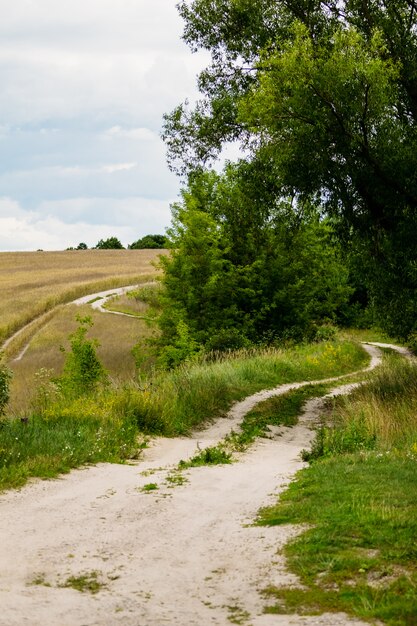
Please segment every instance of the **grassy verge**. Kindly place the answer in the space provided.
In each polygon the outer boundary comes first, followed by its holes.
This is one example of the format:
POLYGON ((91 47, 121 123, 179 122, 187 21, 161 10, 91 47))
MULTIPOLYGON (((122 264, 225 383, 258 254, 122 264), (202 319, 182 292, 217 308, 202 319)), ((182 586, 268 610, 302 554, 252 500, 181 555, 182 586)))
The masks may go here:
POLYGON ((367 363, 368 357, 359 345, 352 343, 329 342, 285 350, 274 350, 242 352, 215 362, 186 364, 169 373, 159 375, 147 381, 144 391, 138 394, 131 390, 130 402, 126 409, 134 412, 141 429, 146 432, 157 432, 168 436, 188 433, 206 421, 224 414, 234 402, 262 389, 271 388, 280 384, 307 380, 315 380, 347 373, 361 368, 367 363))
POLYGON ((275 396, 268 399, 257 404, 255 408, 246 414, 240 426, 240 432, 228 435, 224 444, 234 450, 243 451, 258 437, 266 436, 270 426, 279 426, 290 427, 296 425, 303 406, 308 399, 325 395, 336 383, 328 384, 308 385, 305 387, 291 391, 281 396, 275 396))
POLYGON ((417 420, 415 409, 417 402, 417 366, 388 355, 384 365, 371 377, 367 386, 359 388, 348 398, 338 399, 334 410, 327 418, 319 432, 310 454, 312 465, 301 472, 277 505, 261 513, 260 524, 308 524, 308 529, 284 548, 289 567, 299 576, 303 589, 268 589, 267 594, 276 601, 267 612, 284 613, 288 612, 318 614, 327 611, 341 611, 365 619, 378 619, 391 626, 415 625, 417 612, 417 550, 415 540, 417 529, 417 420))
POLYGON ((170 436, 188 433, 206 421, 225 413, 233 402, 261 389, 289 382, 318 379, 348 373, 366 365, 368 357, 361 347, 352 343, 329 342, 285 350, 274 350, 245 352, 214 362, 187 364, 170 373, 161 373, 139 383, 120 386, 112 385, 97 389, 93 394, 73 399, 61 395, 54 384, 44 376, 38 377, 38 392, 27 422, 6 419, 0 431, 0 487, 21 485, 30 476, 51 476, 85 463, 122 460, 138 453, 133 441, 139 432, 170 436))
POLYGON ((26 423, 19 420, 1 420, 0 425, 0 489, 22 486, 30 477, 51 478, 87 463, 96 463, 101 461, 118 462, 137 457, 138 453, 144 444, 144 440, 139 444, 136 424, 127 418, 107 419, 92 416, 80 418, 75 414, 48 419, 33 416, 26 423))

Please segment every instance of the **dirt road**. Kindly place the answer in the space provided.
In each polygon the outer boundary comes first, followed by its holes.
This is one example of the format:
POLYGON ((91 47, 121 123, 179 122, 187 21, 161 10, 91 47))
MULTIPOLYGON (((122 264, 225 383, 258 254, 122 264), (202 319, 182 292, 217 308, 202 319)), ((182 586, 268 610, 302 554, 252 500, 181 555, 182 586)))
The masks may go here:
MULTIPOLYGON (((298 529, 294 527, 257 528, 251 525, 260 507, 270 504, 302 465, 298 454, 312 439, 311 426, 320 410, 322 400, 310 401, 296 428, 280 428, 270 439, 261 439, 233 465, 194 468, 179 474, 176 470, 177 461, 192 456, 197 449, 217 442, 241 421, 243 414, 262 399, 298 387, 301 383, 259 393, 235 405, 227 418, 220 419, 196 438, 156 439, 145 452, 143 460, 131 465, 101 465, 75 471, 59 480, 34 482, 19 491, 6 492, 0 496, 0 625, 5 626, 157 626, 168 624, 181 626, 224 625, 234 622, 255 626, 302 624, 337 626, 361 623, 342 615, 307 618, 263 615, 266 602, 260 592, 269 584, 298 584, 276 552, 298 529), (97 583, 98 593, 81 592, 67 585, 85 585, 90 582, 97 583), (150 483, 158 487, 150 491, 150 483)), ((379 363, 379 349, 368 345, 372 368, 379 363)), ((352 385, 345 385, 334 393, 348 393, 352 385)))

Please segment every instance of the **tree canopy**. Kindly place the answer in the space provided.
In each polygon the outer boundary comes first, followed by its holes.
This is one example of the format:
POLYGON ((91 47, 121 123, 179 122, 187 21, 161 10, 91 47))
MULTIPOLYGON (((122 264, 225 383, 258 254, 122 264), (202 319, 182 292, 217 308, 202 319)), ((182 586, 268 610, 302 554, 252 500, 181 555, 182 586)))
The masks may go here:
POLYGON ((163 249, 167 247, 168 241, 166 235, 155 234, 157 235, 146 235, 129 245, 129 249, 163 249))
POLYGON ((100 239, 98 243, 96 244, 95 249, 124 249, 124 247, 120 241, 117 237, 111 237, 104 240, 100 239))
POLYGON ((414 242, 417 229, 417 7, 414 0, 328 0, 258 0, 181 0, 179 11, 185 22, 184 39, 194 50, 205 49, 211 53, 211 64, 199 75, 200 100, 192 109, 185 103, 166 116, 164 133, 171 168, 186 175, 208 166, 228 142, 237 140, 243 148, 246 160, 259 162, 273 176, 274 182, 266 181, 267 191, 279 198, 292 198, 294 206, 309 202, 322 207, 323 214, 330 216, 341 237, 362 251, 372 298, 387 329, 405 337, 417 329, 417 255, 414 242))

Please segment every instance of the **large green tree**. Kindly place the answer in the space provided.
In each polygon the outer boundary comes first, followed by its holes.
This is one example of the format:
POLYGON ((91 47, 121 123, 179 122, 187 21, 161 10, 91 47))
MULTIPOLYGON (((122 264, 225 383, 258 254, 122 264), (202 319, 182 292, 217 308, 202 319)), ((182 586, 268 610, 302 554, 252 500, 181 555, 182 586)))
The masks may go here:
POLYGON ((414 241, 417 231, 417 6, 414 1, 353 0, 320 2, 313 0, 263 0, 255 3, 248 0, 183 0, 178 6, 185 23, 184 38, 193 49, 203 48, 211 52, 212 62, 199 76, 199 85, 202 97, 192 110, 182 104, 165 119, 165 134, 172 168, 187 173, 210 162, 228 141, 240 141, 250 159, 261 161, 275 172, 275 196, 293 197, 295 205, 309 200, 322 205, 338 226, 340 235, 355 242, 355 246, 362 251, 372 298, 387 328, 404 337, 417 329, 417 255, 414 241))
MULTIPOLYGON (((212 171, 195 173, 190 179, 190 184, 182 193, 182 200, 173 207, 172 246, 171 255, 160 258, 164 268, 162 313, 159 322, 162 331, 161 342, 166 364, 173 365, 202 347, 207 350, 227 349, 286 337, 315 339, 323 322, 334 320, 349 294, 346 271, 339 261, 337 248, 332 244, 328 224, 321 219, 315 207, 308 205, 294 209, 289 200, 261 206, 258 190, 258 177, 254 165, 243 162, 235 165, 229 164, 221 175, 212 171)), ((261 197, 265 203, 269 199, 265 192, 261 197)))

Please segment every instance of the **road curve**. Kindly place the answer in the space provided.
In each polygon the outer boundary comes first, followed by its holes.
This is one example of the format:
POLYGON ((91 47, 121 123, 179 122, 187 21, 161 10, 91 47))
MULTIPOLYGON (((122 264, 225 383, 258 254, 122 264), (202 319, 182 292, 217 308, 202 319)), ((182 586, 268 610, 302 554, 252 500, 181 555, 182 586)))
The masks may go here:
MULTIPOLYGON (((251 396, 233 406, 228 415, 190 438, 154 439, 139 463, 128 465, 103 464, 75 471, 57 481, 36 481, 22 489, 0 494, 0 598, 2 626, 42 625, 47 626, 161 626, 165 624, 175 626, 225 626, 233 620, 252 625, 341 626, 366 625, 343 614, 308 617, 263 615, 265 603, 260 591, 268 585, 298 585, 298 579, 287 571, 279 549, 301 529, 293 526, 255 527, 251 525, 260 507, 271 504, 303 464, 299 453, 313 438, 312 427, 321 410, 323 399, 309 400, 296 427, 279 429, 268 438, 260 439, 232 465, 192 468, 179 477, 175 470, 178 461, 192 456, 196 449, 215 444, 231 429, 237 429, 245 413, 263 399, 312 383, 306 382, 280 386, 251 396), (64 585, 70 577, 80 578, 93 574, 102 585, 98 594, 81 593, 64 585), (157 487, 151 491, 143 490, 150 482, 157 487)), ((367 371, 380 364, 381 354, 376 346, 364 346, 372 358, 367 371)), ((331 394, 349 393, 353 385, 334 388, 331 394)))

